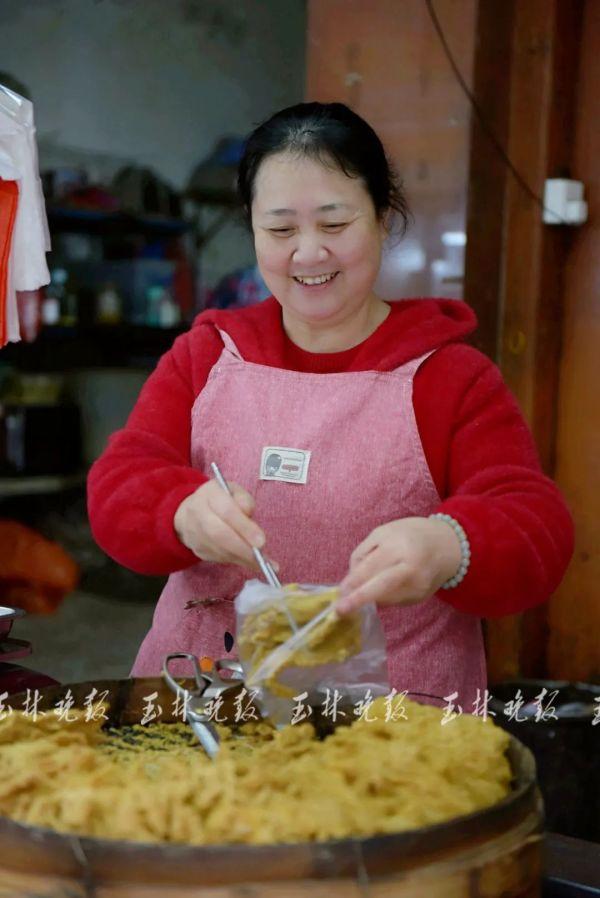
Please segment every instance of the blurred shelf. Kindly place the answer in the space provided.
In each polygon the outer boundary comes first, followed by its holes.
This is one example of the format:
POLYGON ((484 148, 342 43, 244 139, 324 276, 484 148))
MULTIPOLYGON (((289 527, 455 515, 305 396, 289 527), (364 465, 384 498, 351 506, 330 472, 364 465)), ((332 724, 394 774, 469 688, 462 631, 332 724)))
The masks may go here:
POLYGON ((34 342, 9 344, 2 350, 0 361, 13 365, 23 371, 60 371, 74 368, 107 367, 130 367, 153 368, 159 357, 171 347, 176 337, 188 330, 187 323, 171 328, 162 328, 127 324, 115 325, 98 325, 86 327, 67 327, 61 326, 45 327, 34 342))
POLYGON ((69 475, 47 475, 0 477, 0 499, 28 495, 39 495, 53 493, 82 486, 85 482, 87 476, 85 471, 69 475))
POLYGON ((122 212, 109 212, 98 210, 73 207, 65 207, 47 206, 48 221, 51 231, 101 234, 138 233, 156 237, 178 236, 192 229, 193 223, 187 220, 151 215, 138 216, 122 212))
POLYGON ((219 189, 206 187, 202 188, 196 187, 191 187, 185 193, 185 198, 191 200, 199 205, 210 205, 234 208, 240 208, 240 201, 235 191, 231 190, 219 189))

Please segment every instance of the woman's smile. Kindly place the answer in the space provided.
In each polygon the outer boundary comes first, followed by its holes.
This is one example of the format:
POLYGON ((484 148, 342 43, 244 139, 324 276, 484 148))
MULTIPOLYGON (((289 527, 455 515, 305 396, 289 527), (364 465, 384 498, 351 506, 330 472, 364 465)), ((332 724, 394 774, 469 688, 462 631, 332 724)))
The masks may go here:
POLYGON ((318 292, 323 292, 336 278, 340 271, 337 271, 327 274, 311 276, 293 276, 293 280, 300 286, 303 291, 318 292))

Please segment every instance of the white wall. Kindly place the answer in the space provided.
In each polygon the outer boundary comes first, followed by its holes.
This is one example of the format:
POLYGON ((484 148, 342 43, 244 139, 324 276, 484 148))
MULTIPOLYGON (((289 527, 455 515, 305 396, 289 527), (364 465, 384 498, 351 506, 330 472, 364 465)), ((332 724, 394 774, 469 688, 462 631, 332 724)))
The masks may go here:
MULTIPOLYGON (((0 0, 0 67, 28 85, 34 100, 41 166, 84 159, 98 175, 106 177, 127 160, 152 167, 179 188, 184 185, 195 164, 209 152, 222 134, 246 134, 253 125, 279 108, 302 100, 304 88, 305 0, 0 0)), ((230 225, 207 253, 202 267, 210 280, 253 257, 249 241, 240 229, 230 225)))

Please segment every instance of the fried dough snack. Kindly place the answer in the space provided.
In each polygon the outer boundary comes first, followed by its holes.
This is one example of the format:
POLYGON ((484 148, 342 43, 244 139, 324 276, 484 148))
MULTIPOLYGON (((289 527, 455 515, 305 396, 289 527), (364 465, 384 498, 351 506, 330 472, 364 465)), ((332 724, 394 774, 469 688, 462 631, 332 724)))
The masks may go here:
MULTIPOLYGON (((340 618, 332 607, 319 623, 307 633, 302 642, 277 660, 265 685, 276 695, 291 697, 295 691, 281 684, 278 678, 280 673, 288 667, 308 667, 344 661, 360 651, 360 619, 355 616, 340 618)), ((250 681, 265 659, 276 649, 290 639, 292 632, 288 618, 281 602, 273 601, 246 615, 238 637, 239 657, 250 665, 246 675, 250 681)), ((317 591, 306 591, 296 584, 284 586, 284 601, 299 630, 327 607, 331 606, 338 597, 338 589, 334 588, 317 591)))
POLYGON ((79 711, 73 724, 59 721, 51 713, 35 722, 18 711, 0 722, 0 813, 19 821, 64 832, 106 838, 201 845, 236 843, 259 844, 322 840, 392 833, 437 823, 484 808, 502 799, 510 789, 511 771, 505 752, 510 737, 491 721, 464 715, 441 727, 442 710, 405 701, 407 719, 386 721, 386 699, 377 699, 363 716, 319 742, 308 723, 276 730, 264 723, 248 724, 236 732, 222 727, 222 745, 213 762, 191 740, 186 724, 154 724, 103 731, 99 721, 87 723, 79 711))

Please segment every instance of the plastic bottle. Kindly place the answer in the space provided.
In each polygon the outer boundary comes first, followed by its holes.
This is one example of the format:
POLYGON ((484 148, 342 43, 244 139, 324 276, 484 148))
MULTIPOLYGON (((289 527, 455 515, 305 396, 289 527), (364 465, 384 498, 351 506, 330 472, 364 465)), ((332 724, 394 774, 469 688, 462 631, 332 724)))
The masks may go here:
POLYGON ((78 308, 77 295, 74 289, 73 284, 66 269, 56 269, 57 280, 60 285, 60 324, 64 326, 73 326, 77 324, 78 314, 78 308))
POLYGON ((148 326, 161 327, 160 314, 160 308, 164 292, 164 288, 159 285, 154 285, 147 290, 147 303, 146 322, 148 326))
POLYGON ((122 304, 121 297, 113 283, 107 283, 100 292, 97 299, 97 319, 99 323, 113 325, 119 323, 122 317, 122 304))
POLYGON ((163 288, 163 292, 159 309, 159 316, 160 326, 164 328, 170 328, 175 326, 180 322, 181 316, 180 310, 178 306, 174 301, 170 293, 167 289, 163 288))
POLYGON ((42 320, 45 325, 52 326, 60 324, 70 324, 74 323, 71 309, 67 307, 67 288, 68 272, 63 268, 54 268, 51 272, 51 280, 45 291, 45 296, 42 306, 42 320))

